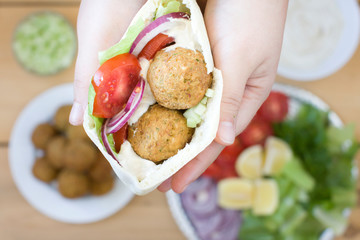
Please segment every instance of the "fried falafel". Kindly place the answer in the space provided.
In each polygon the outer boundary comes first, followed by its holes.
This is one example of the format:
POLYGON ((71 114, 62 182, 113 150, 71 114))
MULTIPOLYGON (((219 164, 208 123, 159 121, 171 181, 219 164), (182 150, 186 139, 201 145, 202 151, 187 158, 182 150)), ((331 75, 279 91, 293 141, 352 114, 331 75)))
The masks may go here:
POLYGON ((136 153, 141 157, 152 161, 156 163, 167 159, 173 156, 188 143, 191 139, 194 132, 194 129, 187 127, 186 119, 180 111, 168 109, 157 104, 155 104, 149 108, 147 112, 141 116, 138 122, 128 128, 128 140, 136 153))
POLYGON ((96 181, 101 181, 107 178, 112 175, 113 172, 111 167, 109 163, 103 155, 102 155, 100 151, 97 156, 98 156, 95 162, 91 167, 89 171, 89 174, 90 178, 96 181))
POLYGON ((34 130, 32 134, 32 141, 35 147, 41 149, 45 149, 50 139, 54 137, 57 133, 55 129, 51 124, 47 123, 42 123, 44 124, 39 124, 34 130))
POLYGON ((69 125, 66 130, 66 133, 65 133, 68 138, 71 139, 88 140, 89 142, 89 139, 83 127, 81 126, 77 126, 69 125))
POLYGON ((71 105, 64 105, 60 107, 59 107, 55 114, 54 119, 54 125, 57 130, 61 131, 65 131, 68 126, 70 126, 69 119, 69 117, 71 109, 71 105))
POLYGON ((88 178, 85 174, 77 172, 72 170, 67 169, 63 169, 59 174, 58 181, 58 189, 61 194, 65 197, 70 198, 75 198, 83 196, 89 192, 90 182, 88 178))
POLYGON ((65 137, 61 135, 58 135, 50 140, 46 148, 46 154, 49 161, 51 165, 52 165, 57 169, 59 169, 63 167, 64 165, 64 152, 67 141, 65 137))
POLYGON ((38 179, 44 182, 48 183, 52 181, 56 178, 57 174, 57 170, 51 165, 45 157, 39 157, 41 158, 37 158, 33 166, 32 171, 34 176, 38 179))
POLYGON ((196 106, 203 98, 207 90, 212 85, 212 78, 211 74, 208 74, 204 57, 199 51, 195 51, 179 47, 171 51, 167 51, 164 49, 157 52, 150 65, 147 75, 147 79, 154 97, 159 104, 170 109, 187 109, 196 106))
POLYGON ((91 181, 90 188, 90 190, 91 194, 96 195, 98 196, 103 195, 109 192, 113 189, 115 181, 113 176, 109 175, 111 176, 109 176, 101 181, 91 181))
POLYGON ((93 145, 90 143, 86 141, 72 140, 70 140, 66 146, 65 148, 64 157, 64 163, 66 168, 76 171, 83 172, 89 170, 90 168, 96 160, 97 156, 97 152, 93 145))

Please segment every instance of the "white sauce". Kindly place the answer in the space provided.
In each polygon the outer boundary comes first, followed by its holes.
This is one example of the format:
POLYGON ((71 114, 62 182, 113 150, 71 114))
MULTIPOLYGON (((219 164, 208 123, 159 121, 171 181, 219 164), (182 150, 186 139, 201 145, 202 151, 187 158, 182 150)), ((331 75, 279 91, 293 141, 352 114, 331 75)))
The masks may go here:
MULTIPOLYGON (((121 150, 118 155, 118 159, 121 159, 121 163, 123 167, 133 175, 137 176, 138 180, 141 181, 159 168, 160 168, 160 165, 157 165, 151 161, 143 159, 135 153, 128 141, 126 141, 121 145, 121 150)), ((174 37, 176 44, 173 45, 166 48, 166 51, 171 51, 178 47, 181 47, 193 50, 197 50, 201 51, 201 47, 196 38, 192 28, 191 21, 184 19, 175 19, 171 21, 178 21, 181 23, 179 25, 164 33, 170 36, 174 37)), ((149 85, 147 81, 147 73, 151 62, 143 58, 140 59, 141 70, 140 75, 144 78, 146 83, 145 85, 144 94, 140 104, 131 117, 128 122, 130 126, 131 125, 137 122, 140 117, 147 111, 150 106, 156 103, 156 101, 152 93, 149 85)))
POLYGON ((175 21, 179 23, 174 27, 163 33, 174 38, 176 43, 173 45, 166 48, 166 51, 171 51, 177 48, 178 47, 180 47, 193 50, 197 50, 201 51, 201 47, 196 38, 196 36, 193 32, 191 21, 186 19, 173 19, 170 21, 175 21))
POLYGON ((290 68, 301 70, 313 69, 317 67, 333 53, 338 43, 344 27, 344 21, 339 8, 335 0, 290 0, 285 28, 283 46, 280 61, 280 65, 290 68))
POLYGON ((140 117, 146 112, 149 107, 150 106, 156 103, 156 101, 152 93, 149 85, 147 81, 147 72, 150 65, 150 62, 146 59, 141 57, 140 62, 141 69, 140 76, 145 79, 145 85, 144 94, 142 99, 138 107, 135 111, 133 115, 131 117, 128 122, 131 125, 137 122, 140 117))

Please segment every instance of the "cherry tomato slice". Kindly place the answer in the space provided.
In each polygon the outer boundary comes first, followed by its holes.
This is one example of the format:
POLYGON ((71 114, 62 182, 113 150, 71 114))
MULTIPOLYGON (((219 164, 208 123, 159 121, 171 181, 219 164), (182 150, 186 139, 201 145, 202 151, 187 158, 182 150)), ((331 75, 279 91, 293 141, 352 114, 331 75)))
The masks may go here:
POLYGON ((253 120, 252 120, 245 130, 241 133, 238 137, 245 147, 247 147, 258 144, 264 144, 267 137, 273 135, 273 130, 271 124, 272 123, 267 122, 258 118, 253 120))
POLYGON ((221 179, 221 175, 222 175, 221 171, 222 171, 220 167, 216 164, 218 163, 213 162, 203 173, 202 176, 206 176, 211 178, 217 181, 221 179))
POLYGON ((139 60, 142 57, 146 58, 147 60, 151 60, 155 55, 157 52, 158 51, 167 46, 168 46, 175 42, 174 38, 168 36, 164 34, 160 33, 146 44, 146 45, 143 49, 138 56, 139 60))
POLYGON ((127 132, 128 124, 126 123, 123 127, 118 130, 117 132, 113 133, 113 136, 115 145, 115 149, 117 153, 120 152, 121 146, 127 138, 127 132))
POLYGON ((241 142, 239 138, 235 138, 235 140, 233 144, 224 148, 224 149, 220 154, 217 160, 218 164, 226 167, 229 166, 234 166, 237 159, 237 158, 243 150, 244 149, 244 145, 241 142))
POLYGON ((138 59, 133 55, 129 53, 125 53, 114 57, 106 61, 96 72, 92 80, 92 84, 96 93, 94 101, 93 112, 94 116, 102 118, 111 118, 123 109, 127 103, 128 99, 139 80, 139 76, 141 69, 138 59))
POLYGON ((274 91, 273 90, 260 108, 259 107, 258 113, 262 118, 268 121, 273 123, 276 122, 280 122, 284 120, 288 113, 288 97, 282 93, 274 91))

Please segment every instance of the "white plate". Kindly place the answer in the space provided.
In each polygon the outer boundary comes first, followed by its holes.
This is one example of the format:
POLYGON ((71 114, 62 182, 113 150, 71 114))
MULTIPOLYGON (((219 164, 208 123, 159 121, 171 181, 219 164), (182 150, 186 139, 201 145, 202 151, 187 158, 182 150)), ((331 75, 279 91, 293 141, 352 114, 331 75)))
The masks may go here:
POLYGON ((282 76, 293 80, 304 81, 311 81, 321 79, 331 75, 343 67, 351 58, 355 52, 357 48, 359 43, 360 31, 360 17, 359 6, 357 0, 335 0, 339 8, 343 18, 344 26, 342 33, 338 42, 331 55, 327 58, 316 68, 307 70, 299 69, 292 68, 284 66, 279 63, 278 74, 282 76))
MULTIPOLYGON (((290 98, 289 107, 289 114, 291 115, 296 113, 301 104, 306 103, 311 104, 317 108, 324 111, 329 111, 330 109, 328 105, 325 102, 315 95, 305 90, 281 84, 274 84, 273 90, 282 92, 286 94, 290 98)), ((188 218, 186 213, 181 204, 180 195, 172 191, 168 191, 166 194, 169 207, 174 218, 178 226, 188 240, 200 240, 191 222, 188 218)), ((329 116, 329 120, 332 125, 339 127, 343 125, 342 121, 336 113, 330 111, 329 116)), ((319 240, 330 240, 335 237, 331 229, 325 230, 319 240)), ((348 215, 349 211, 345 208, 344 214, 348 215)), ((354 176, 357 176, 356 172, 354 172, 354 176)))
POLYGON ((32 173, 32 167, 37 153, 31 141, 31 136, 34 129, 38 124, 51 120, 58 108, 63 105, 72 103, 73 99, 73 89, 72 84, 64 84, 48 90, 38 96, 29 103, 21 113, 16 122, 12 131, 9 147, 9 162, 13 178, 20 192, 32 206, 45 215, 53 219, 63 222, 80 224, 94 222, 108 217, 115 213, 128 204, 134 195, 116 178, 115 186, 111 192, 102 196, 88 196, 77 199, 68 199, 61 196, 54 185, 48 185, 36 179, 32 173))

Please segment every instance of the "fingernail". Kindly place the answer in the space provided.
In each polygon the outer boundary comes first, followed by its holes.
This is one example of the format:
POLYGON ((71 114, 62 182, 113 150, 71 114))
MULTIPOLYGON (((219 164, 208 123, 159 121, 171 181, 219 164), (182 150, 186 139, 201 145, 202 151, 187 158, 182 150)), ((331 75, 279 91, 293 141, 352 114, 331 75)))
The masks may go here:
POLYGON ((233 143, 235 139, 235 135, 233 123, 231 122, 223 121, 225 122, 221 122, 219 128, 219 137, 223 143, 228 145, 233 144, 233 143))
POLYGON ((74 102, 74 104, 73 104, 69 118, 69 122, 73 125, 80 125, 82 123, 83 119, 83 111, 84 111, 82 107, 78 102, 74 102))

